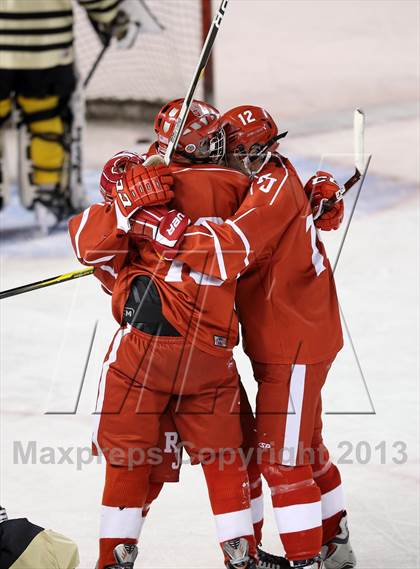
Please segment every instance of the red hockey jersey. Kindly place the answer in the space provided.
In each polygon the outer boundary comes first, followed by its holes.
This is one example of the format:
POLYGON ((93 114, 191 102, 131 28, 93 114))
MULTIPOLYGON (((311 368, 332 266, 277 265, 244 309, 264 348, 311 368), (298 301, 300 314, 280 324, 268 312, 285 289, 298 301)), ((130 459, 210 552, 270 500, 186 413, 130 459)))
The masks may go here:
MULTIPOLYGON (((169 262, 158 258, 152 245, 143 241, 140 247, 131 242, 129 235, 117 227, 114 205, 95 204, 82 213, 72 218, 69 227, 73 247, 80 262, 95 267, 95 274, 104 286, 112 295, 112 305, 114 317, 120 324, 132 281, 137 275, 149 275, 159 289, 164 317, 190 342, 208 353, 225 357, 237 342, 238 332, 238 322, 234 307, 236 281, 210 277, 202 273, 199 261, 192 270, 179 260, 169 262)), ((206 220, 220 222, 232 215, 239 207, 249 186, 249 179, 237 171, 213 165, 199 165, 183 166, 178 164, 171 167, 175 180, 175 198, 171 205, 187 214, 199 227, 206 220)))
POLYGON ((254 179, 248 195, 237 212, 222 225, 205 221, 203 226, 189 228, 182 243, 182 249, 177 258, 193 268, 200 267, 202 271, 220 279, 235 279, 240 275, 236 294, 237 307, 243 330, 245 352, 256 362, 288 364, 298 363, 307 364, 319 362, 334 356, 342 348, 343 342, 338 303, 331 267, 315 226, 309 204, 299 177, 290 162, 280 155, 274 155, 254 179))

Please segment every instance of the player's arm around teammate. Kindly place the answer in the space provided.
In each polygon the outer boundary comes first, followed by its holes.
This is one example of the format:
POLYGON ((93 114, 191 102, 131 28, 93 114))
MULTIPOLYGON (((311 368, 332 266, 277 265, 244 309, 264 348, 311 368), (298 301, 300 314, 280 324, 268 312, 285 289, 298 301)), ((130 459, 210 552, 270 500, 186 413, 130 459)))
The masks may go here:
MULTIPOLYGON (((257 404, 258 441, 262 449, 281 453, 272 462, 267 451, 262 458, 261 468, 273 492, 273 503, 281 537, 288 556, 295 566, 318 567, 321 562, 316 558, 322 546, 328 569, 340 560, 354 567, 354 557, 349 546, 338 469, 329 461, 328 452, 322 442, 320 391, 335 353, 340 349, 342 342, 337 303, 331 270, 322 245, 318 238, 306 194, 314 206, 335 193, 337 185, 329 174, 319 173, 309 181, 304 190, 289 162, 280 157, 277 163, 286 168, 282 177, 270 167, 271 158, 255 175, 251 191, 236 215, 224 225, 209 224, 203 228, 188 228, 195 247, 209 253, 217 262, 208 264, 219 278, 230 278, 248 266, 239 282, 237 300, 244 328, 247 353, 253 361, 255 374, 260 386, 257 404), (260 260, 257 268, 249 261, 253 248, 260 260), (308 462, 304 451, 312 451, 313 459, 308 462), (280 212, 275 207, 276 200, 282 207, 280 212), (291 186, 286 182, 294 178, 295 183, 291 186), (295 198, 288 202, 287 195, 295 198), (258 313, 258 326, 254 320, 258 313)), ((338 204, 322 222, 324 230, 337 228, 342 218, 342 205, 338 204)), ((181 245, 180 259, 196 262, 197 258, 191 251, 182 251, 188 241, 187 235, 181 245)), ((239 121, 253 112, 256 108, 236 109, 239 121)), ((242 159, 249 165, 253 157, 242 148, 242 159)), ((260 139, 260 148, 267 142, 260 139)))

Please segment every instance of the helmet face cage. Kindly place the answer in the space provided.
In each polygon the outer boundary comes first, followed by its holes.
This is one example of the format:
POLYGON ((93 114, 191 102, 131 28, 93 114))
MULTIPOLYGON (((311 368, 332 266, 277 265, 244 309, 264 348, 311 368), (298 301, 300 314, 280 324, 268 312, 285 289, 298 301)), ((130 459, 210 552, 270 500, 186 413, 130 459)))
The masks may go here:
MULTIPOLYGON (((203 162, 218 163, 225 157, 226 143, 225 133, 223 128, 219 128, 213 135, 202 139, 194 152, 187 156, 190 156, 192 161, 198 163, 203 162)), ((185 150, 187 151, 188 145, 185 150)))
MULTIPOLYGON (((192 163, 219 163, 224 157, 226 144, 224 131, 220 125, 220 114, 214 107, 199 101, 193 101, 184 129, 173 157, 192 163)), ((157 135, 158 149, 159 154, 164 155, 181 109, 183 99, 167 103, 159 113, 155 121, 155 131, 157 135)))
POLYGON ((239 144, 230 154, 234 161, 240 164, 241 168, 246 174, 250 176, 256 173, 260 168, 262 163, 264 163, 270 150, 263 143, 255 143, 247 150, 243 144, 239 144))

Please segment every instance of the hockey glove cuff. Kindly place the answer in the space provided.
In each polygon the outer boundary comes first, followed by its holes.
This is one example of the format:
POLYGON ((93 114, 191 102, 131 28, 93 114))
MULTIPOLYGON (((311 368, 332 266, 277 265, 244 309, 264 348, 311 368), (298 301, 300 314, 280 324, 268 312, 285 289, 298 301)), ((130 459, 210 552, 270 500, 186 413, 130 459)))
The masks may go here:
POLYGON ((335 230, 339 228, 343 220, 344 214, 344 203, 342 199, 338 201, 323 214, 322 211, 327 201, 340 196, 341 191, 340 187, 334 178, 330 173, 322 171, 317 171, 315 176, 312 176, 305 185, 304 189, 310 203, 314 217, 318 213, 321 207, 321 214, 315 221, 315 225, 320 229, 326 231, 335 230))

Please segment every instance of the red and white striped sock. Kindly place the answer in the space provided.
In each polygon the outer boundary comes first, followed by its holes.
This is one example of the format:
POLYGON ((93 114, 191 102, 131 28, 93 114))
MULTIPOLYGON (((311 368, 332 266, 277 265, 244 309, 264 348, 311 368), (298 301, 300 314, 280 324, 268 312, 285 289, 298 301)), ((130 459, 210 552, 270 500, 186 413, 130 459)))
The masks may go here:
POLYGON ((252 521, 249 481, 246 468, 239 453, 234 456, 233 461, 231 456, 225 461, 214 460, 208 464, 202 464, 204 474, 206 479, 210 500, 215 521, 218 539, 221 545, 226 541, 241 537, 247 538, 249 546, 249 553, 253 558, 256 554, 256 546, 252 521))
POLYGON ((315 453, 315 460, 313 466, 313 473, 314 479, 321 492, 322 514, 323 537, 322 542, 325 544, 332 540, 339 532, 339 524, 345 512, 343 492, 340 473, 338 469, 329 459, 329 454, 327 449, 322 445, 315 453))
POLYGON ((150 471, 150 466, 142 466, 131 469, 124 467, 117 467, 107 464, 106 471, 106 478, 102 502, 101 513, 98 569, 102 569, 107 566, 115 563, 113 552, 115 546, 121 543, 128 544, 137 544, 141 532, 143 521, 142 513, 148 490, 148 483, 150 471))
POLYGON ((322 544, 322 534, 321 511, 320 490, 313 480, 311 466, 288 467, 274 464, 268 464, 262 463, 261 471, 271 489, 273 506, 279 534, 288 559, 295 561, 312 558, 319 554, 322 544))

